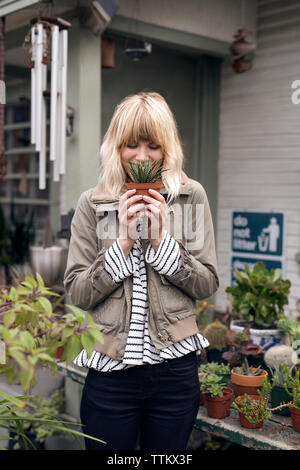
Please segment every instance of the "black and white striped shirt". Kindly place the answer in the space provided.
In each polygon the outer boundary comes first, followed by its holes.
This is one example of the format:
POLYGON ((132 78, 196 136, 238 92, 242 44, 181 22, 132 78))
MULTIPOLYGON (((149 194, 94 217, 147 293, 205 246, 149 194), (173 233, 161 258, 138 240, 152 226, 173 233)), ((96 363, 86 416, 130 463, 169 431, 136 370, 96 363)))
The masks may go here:
POLYGON ((129 332, 125 349, 123 361, 115 360, 102 353, 94 351, 89 358, 83 349, 73 362, 78 366, 91 368, 104 372, 123 369, 144 364, 156 364, 168 359, 180 357, 190 352, 200 350, 209 346, 209 342, 199 333, 174 344, 159 351, 153 344, 149 334, 148 323, 149 305, 147 291, 147 279, 145 261, 151 265, 158 273, 165 275, 175 274, 181 267, 181 260, 179 244, 166 230, 162 241, 156 253, 150 242, 144 257, 140 239, 136 240, 127 260, 117 239, 105 253, 105 268, 115 282, 119 282, 131 275, 133 276, 132 309, 129 332))

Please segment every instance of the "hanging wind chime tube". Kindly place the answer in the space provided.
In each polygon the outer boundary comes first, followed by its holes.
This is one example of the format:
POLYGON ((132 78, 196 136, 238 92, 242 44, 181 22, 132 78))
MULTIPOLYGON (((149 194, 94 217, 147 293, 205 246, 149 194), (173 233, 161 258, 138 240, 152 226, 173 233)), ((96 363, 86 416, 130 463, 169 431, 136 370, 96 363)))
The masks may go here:
POLYGON ((57 86, 58 64, 58 58, 59 36, 59 27, 56 25, 54 25, 52 31, 51 57, 51 106, 50 113, 51 117, 50 140, 50 161, 55 161, 56 157, 56 144, 55 146, 57 119, 56 120, 57 112, 57 86))
POLYGON ((65 130, 61 134, 61 142, 60 165, 60 174, 65 174, 66 168, 66 163, 65 165, 66 157, 66 120, 67 102, 66 98, 67 92, 67 60, 68 38, 68 33, 66 29, 64 29, 60 32, 62 45, 61 48, 62 52, 61 73, 61 87, 62 91, 61 98, 61 129, 65 130))
MULTIPOLYGON (((4 99, 2 103, 0 101, 0 181, 4 184, 7 171, 7 160, 5 155, 4 134, 4 123, 5 89, 4 91, 4 99)), ((4 63, 5 59, 4 33, 5 27, 5 16, 0 19, 0 79, 4 87, 5 79, 5 67, 4 63)))
POLYGON ((47 30, 51 36, 51 73, 50 96, 50 159, 53 163, 53 180, 58 182, 60 179, 60 175, 65 174, 66 168, 66 120, 67 98, 67 64, 68 30, 71 24, 59 18, 40 18, 32 20, 31 41, 32 49, 31 90, 31 143, 35 144, 35 149, 39 154, 39 189, 46 189, 47 152, 46 154, 47 121, 47 104, 46 100, 47 90, 48 39, 47 34, 47 30))
POLYGON ((34 26, 31 30, 31 86, 31 144, 35 144, 36 142, 36 122, 35 118, 36 112, 35 114, 36 100, 36 92, 35 94, 36 88, 36 39, 35 28, 34 26))

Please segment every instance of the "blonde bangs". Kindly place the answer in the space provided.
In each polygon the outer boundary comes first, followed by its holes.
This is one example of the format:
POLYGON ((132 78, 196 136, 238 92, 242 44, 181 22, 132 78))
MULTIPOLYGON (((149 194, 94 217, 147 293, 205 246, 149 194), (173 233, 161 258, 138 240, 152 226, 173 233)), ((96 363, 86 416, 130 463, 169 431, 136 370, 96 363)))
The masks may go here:
POLYGON ((124 114, 119 115, 119 122, 117 126, 117 131, 116 135, 117 147, 120 149, 128 145, 136 144, 140 141, 146 141, 156 145, 160 145, 164 152, 166 149, 165 134, 164 129, 165 127, 162 122, 162 119, 158 119, 157 112, 156 112, 144 103, 140 101, 136 103, 134 107, 129 107, 124 114))

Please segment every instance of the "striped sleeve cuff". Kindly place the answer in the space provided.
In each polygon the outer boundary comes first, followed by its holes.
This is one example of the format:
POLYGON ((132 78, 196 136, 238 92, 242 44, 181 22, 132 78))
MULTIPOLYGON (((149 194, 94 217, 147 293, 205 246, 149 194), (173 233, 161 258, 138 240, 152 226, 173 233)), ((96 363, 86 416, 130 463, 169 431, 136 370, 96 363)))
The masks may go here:
POLYGON ((182 265, 181 260, 180 250, 178 242, 165 230, 165 234, 156 252, 155 251, 150 243, 147 249, 145 258, 146 262, 150 264, 159 274, 166 275, 170 275, 174 274, 179 271, 182 265))
POLYGON ((105 251, 105 268, 115 283, 122 281, 127 277, 131 275, 135 271, 135 267, 134 260, 130 252, 127 260, 117 238, 117 240, 105 251))

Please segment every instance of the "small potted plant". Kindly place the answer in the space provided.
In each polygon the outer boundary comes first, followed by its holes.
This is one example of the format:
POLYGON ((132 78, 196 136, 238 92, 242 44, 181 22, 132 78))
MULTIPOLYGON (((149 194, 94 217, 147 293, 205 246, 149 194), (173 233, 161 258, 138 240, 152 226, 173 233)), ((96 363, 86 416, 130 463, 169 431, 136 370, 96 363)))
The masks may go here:
POLYGON ((207 339, 210 344, 206 349, 207 359, 209 362, 226 363, 225 359, 222 358, 222 353, 226 351, 228 344, 228 340, 226 334, 228 330, 227 326, 218 320, 216 320, 205 327, 202 331, 202 335, 207 339))
POLYGON ((257 368, 249 366, 246 356, 241 366, 235 367, 231 370, 231 380, 234 388, 235 396, 244 395, 245 393, 249 395, 258 395, 259 390, 262 388, 263 378, 268 376, 268 371, 261 369, 261 366, 257 367, 257 368))
POLYGON ((208 374, 202 381, 202 392, 205 396, 205 403, 207 408, 207 412, 208 416, 213 418, 220 419, 224 418, 230 415, 230 409, 231 401, 233 394, 233 390, 225 385, 227 384, 221 382, 222 378, 219 376, 212 374, 208 374))
POLYGON ((233 407, 238 410, 240 422, 241 426, 245 428, 254 429, 262 427, 264 419, 269 419, 271 416, 271 412, 268 407, 268 403, 271 389, 272 385, 268 381, 266 377, 263 378, 262 390, 259 390, 258 395, 250 395, 246 394, 236 397, 233 403, 233 407))
POLYGON ((205 379, 209 374, 205 372, 201 372, 200 367, 198 369, 198 376, 200 388, 200 401, 199 405, 201 406, 205 404, 205 396, 202 391, 202 385, 205 379))
POLYGON ((200 367, 200 371, 205 373, 217 375, 217 376, 221 377, 222 381, 223 382, 227 385, 228 382, 230 377, 230 368, 229 364, 220 364, 216 362, 209 362, 206 364, 201 364, 200 367))
MULTIPOLYGON (((275 357, 275 371, 270 367, 270 380, 272 384, 271 397, 271 401, 272 407, 276 407, 281 404, 290 402, 290 394, 286 391, 285 386, 291 376, 291 369, 286 362, 279 364, 275 357)), ((279 415, 290 416, 290 412, 288 407, 283 407, 283 408, 275 410, 274 409, 274 413, 279 415)))
POLYGON ((288 296, 291 283, 289 280, 283 280, 281 276, 281 269, 274 269, 268 270, 263 262, 257 262, 251 270, 246 264, 244 265, 245 271, 235 270, 236 282, 234 286, 226 288, 226 292, 232 295, 232 314, 237 318, 231 321, 230 328, 235 331, 242 331, 243 327, 248 323, 251 327, 250 333, 254 343, 262 346, 264 352, 270 347, 280 343, 283 335, 277 327, 277 322, 284 314, 284 306, 288 304, 288 296))
POLYGON ((229 347, 228 350, 223 353, 222 356, 231 366, 235 366, 240 365, 246 356, 250 366, 254 367, 258 367, 259 365, 263 366, 263 355, 262 348, 256 344, 253 343, 250 332, 250 327, 251 326, 247 325, 242 332, 237 332, 232 330, 228 330, 226 334, 227 335, 229 347))
POLYGON ((291 415, 293 427, 295 431, 300 433, 300 370, 296 368, 294 376, 290 376, 287 381, 284 385, 286 392, 292 397, 292 401, 289 404, 289 408, 291 415))
MULTIPOLYGON (((136 195, 149 195, 148 190, 151 189, 157 190, 159 191, 162 187, 161 176, 164 171, 167 171, 167 169, 163 169, 162 163, 162 158, 161 160, 156 161, 151 164, 150 161, 134 163, 130 162, 126 167, 132 178, 132 182, 126 182, 127 190, 136 189, 136 195)), ((140 201, 143 202, 146 204, 146 201, 140 201)))

